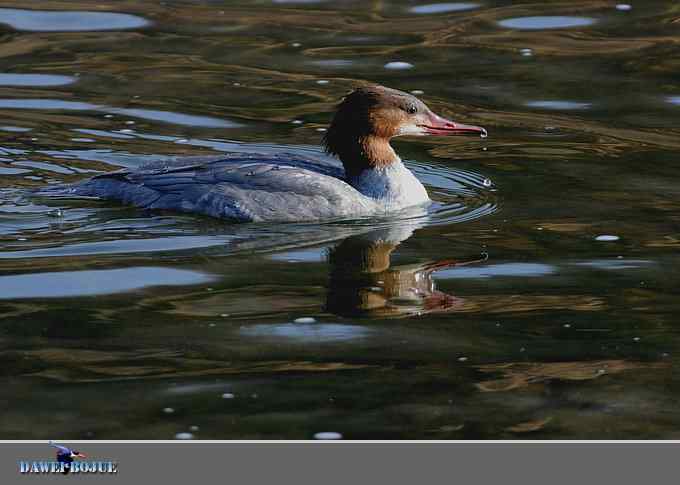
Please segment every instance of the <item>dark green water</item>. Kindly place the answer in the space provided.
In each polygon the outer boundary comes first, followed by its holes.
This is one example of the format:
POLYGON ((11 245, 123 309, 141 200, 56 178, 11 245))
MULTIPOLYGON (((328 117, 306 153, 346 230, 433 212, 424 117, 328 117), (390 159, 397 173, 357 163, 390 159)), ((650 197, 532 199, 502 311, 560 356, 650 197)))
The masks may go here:
POLYGON ((308 439, 320 432, 337 432, 347 439, 678 439, 680 382, 674 368, 680 354, 680 78, 680 3, 668 1, 636 1, 628 11, 612 2, 480 2, 468 5, 401 1, 253 1, 249 2, 37 1, 0 3, 0 351, 2 389, 0 439, 169 439, 190 431, 196 439, 308 439), (98 201, 55 201, 28 197, 30 190, 169 155, 203 155, 241 149, 315 151, 337 101, 352 87, 367 80, 414 92, 443 116, 488 128, 489 139, 402 138, 393 146, 426 183, 439 205, 429 219, 384 223, 232 225, 202 217, 142 211, 98 201), (399 235, 400 245, 380 243, 386 232, 399 235), (410 63, 407 69, 386 69, 389 62, 410 63))

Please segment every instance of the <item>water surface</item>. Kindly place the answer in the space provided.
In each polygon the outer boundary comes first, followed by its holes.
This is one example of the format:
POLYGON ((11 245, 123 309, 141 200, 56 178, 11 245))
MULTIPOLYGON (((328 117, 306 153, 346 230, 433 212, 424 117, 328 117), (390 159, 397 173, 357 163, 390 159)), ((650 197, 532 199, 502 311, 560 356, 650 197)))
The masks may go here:
POLYGON ((311 439, 331 430, 344 439, 678 439, 680 382, 674 369, 679 352, 680 144, 677 11, 671 2, 648 0, 625 12, 601 3, 484 1, 472 4, 424 1, 114 2, 37 0, 24 10, 5 2, 0 10, 3 45, 0 67, 0 332, 4 401, 0 436, 5 439, 311 439), (426 214, 398 220, 381 219, 291 224, 229 224, 201 216, 143 211, 109 202, 31 197, 31 191, 167 156, 215 156, 226 152, 291 153, 324 158, 318 143, 342 94, 367 80, 415 93, 441 115, 489 129, 490 138, 399 138, 394 148, 426 185, 435 203, 426 214))

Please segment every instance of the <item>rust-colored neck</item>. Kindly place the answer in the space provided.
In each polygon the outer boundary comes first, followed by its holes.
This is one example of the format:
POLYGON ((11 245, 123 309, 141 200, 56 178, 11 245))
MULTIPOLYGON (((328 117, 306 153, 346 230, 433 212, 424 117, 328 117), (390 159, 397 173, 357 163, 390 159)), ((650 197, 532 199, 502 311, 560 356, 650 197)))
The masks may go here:
POLYGON ((364 170, 384 168, 399 160, 399 158, 391 146, 388 139, 374 135, 357 136, 354 140, 347 140, 343 147, 339 149, 337 154, 344 166, 346 177, 349 180, 353 179, 360 175, 364 170))

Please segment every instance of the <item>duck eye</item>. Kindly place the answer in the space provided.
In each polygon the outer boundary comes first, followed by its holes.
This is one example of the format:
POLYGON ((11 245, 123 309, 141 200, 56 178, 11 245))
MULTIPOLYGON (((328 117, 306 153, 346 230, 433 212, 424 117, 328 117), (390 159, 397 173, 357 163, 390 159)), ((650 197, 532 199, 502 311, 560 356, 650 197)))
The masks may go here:
POLYGON ((406 112, 410 114, 414 114, 418 111, 417 110, 416 106, 412 105, 410 105, 406 107, 406 112))

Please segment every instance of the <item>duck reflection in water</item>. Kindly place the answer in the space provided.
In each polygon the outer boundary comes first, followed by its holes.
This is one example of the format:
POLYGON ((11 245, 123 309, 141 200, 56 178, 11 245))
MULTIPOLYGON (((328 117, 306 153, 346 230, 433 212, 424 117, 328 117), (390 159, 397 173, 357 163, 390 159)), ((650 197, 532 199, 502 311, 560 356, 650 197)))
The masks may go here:
POLYGON ((344 240, 329 251, 330 275, 326 305, 326 310, 337 315, 350 317, 365 316, 389 318, 396 318, 433 313, 441 313, 454 310, 464 303, 463 299, 437 290, 432 274, 439 270, 477 263, 485 260, 486 256, 469 261, 443 260, 394 266, 390 263, 392 255, 399 245, 413 234, 415 227, 392 227, 350 237, 344 240))

